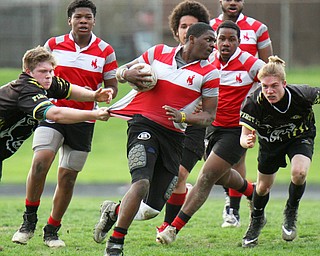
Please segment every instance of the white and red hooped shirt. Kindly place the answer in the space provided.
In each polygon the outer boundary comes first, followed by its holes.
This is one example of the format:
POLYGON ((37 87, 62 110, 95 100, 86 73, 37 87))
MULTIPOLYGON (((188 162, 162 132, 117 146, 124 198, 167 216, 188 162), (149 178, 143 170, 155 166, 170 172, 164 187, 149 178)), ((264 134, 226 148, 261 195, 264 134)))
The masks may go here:
POLYGON ((241 105, 246 96, 255 83, 259 82, 257 76, 258 72, 265 62, 253 56, 247 52, 243 51, 238 47, 227 63, 223 64, 221 63, 219 51, 215 51, 210 55, 209 60, 220 72, 220 80, 218 104, 216 115, 213 125, 227 128, 232 127, 239 127, 240 111, 241 105))
MULTIPOLYGON (((262 49, 270 45, 271 45, 271 41, 268 30, 267 26, 261 22, 251 17, 246 16, 241 13, 238 18, 236 22, 240 29, 240 39, 241 39, 239 47, 244 51, 248 52, 254 56, 258 57, 258 49, 262 49)), ((218 27, 223 21, 223 17, 222 13, 219 17, 215 18, 210 21, 210 24, 215 31, 216 31, 218 27)))
MULTIPOLYGON (((104 80, 115 78, 116 69, 118 67, 114 50, 111 45, 110 45, 93 34, 90 42, 88 46, 81 49, 74 41, 71 31, 69 34, 51 38, 46 42, 45 46, 55 57, 59 65, 55 69, 55 75, 60 77, 68 81, 72 84, 84 87, 89 87, 93 90, 96 90, 102 86, 104 80)), ((79 109, 92 110, 95 106, 95 102, 81 102, 70 100, 58 100, 53 103, 58 106, 64 106, 79 109)))
POLYGON ((169 129, 181 132, 185 129, 179 124, 169 121, 163 106, 168 105, 181 111, 188 113, 192 113, 202 97, 213 97, 218 96, 218 89, 220 81, 219 76, 219 71, 211 64, 206 60, 195 61, 180 68, 177 67, 176 56, 182 46, 175 47, 171 47, 161 44, 151 48, 144 53, 138 58, 139 62, 144 62, 151 65, 158 77, 157 84, 152 90, 144 92, 138 92, 134 90, 130 91, 126 96, 111 106, 109 110, 113 116, 118 116, 129 119, 135 114, 140 114, 149 119, 169 129))

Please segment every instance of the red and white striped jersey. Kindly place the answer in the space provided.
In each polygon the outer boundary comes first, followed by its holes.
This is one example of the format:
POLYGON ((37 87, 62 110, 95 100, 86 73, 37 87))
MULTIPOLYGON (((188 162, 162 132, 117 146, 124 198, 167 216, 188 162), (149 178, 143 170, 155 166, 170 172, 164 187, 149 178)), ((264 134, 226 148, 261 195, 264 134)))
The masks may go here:
MULTIPOLYGON (((118 67, 114 50, 112 46, 97 37, 93 34, 90 42, 88 46, 81 49, 74 41, 71 31, 69 34, 51 38, 46 42, 45 46, 56 58, 58 65, 55 69, 55 75, 60 77, 68 81, 72 84, 84 87, 89 87, 93 90, 96 90, 101 87, 104 80, 115 78, 116 69, 118 67)), ((61 106, 70 107, 78 109, 92 110, 95 106, 95 102, 79 102, 71 100, 57 100, 54 105, 61 106)))
POLYGON ((175 56, 183 46, 174 47, 170 47, 162 44, 154 46, 141 55, 138 59, 139 62, 150 64, 156 73, 158 78, 156 86, 152 90, 144 92, 138 92, 133 90, 123 98, 110 107, 110 111, 113 116, 127 117, 129 119, 135 114, 140 114, 149 119, 169 129, 181 132, 186 128, 179 124, 169 121, 163 106, 168 105, 174 108, 187 113, 192 113, 202 97, 214 97, 218 96, 219 78, 219 71, 211 64, 206 60, 195 61, 178 68, 175 56))
POLYGON ((220 80, 218 104, 215 121, 211 124, 215 126, 227 127, 239 127, 240 111, 241 105, 246 96, 255 83, 259 82, 257 76, 259 69, 266 63, 261 60, 242 50, 238 47, 234 54, 230 58, 228 62, 224 65, 220 62, 220 55, 218 51, 213 51, 208 60, 220 70, 220 80))
MULTIPOLYGON (((262 49, 270 45, 271 45, 271 41, 268 30, 267 26, 261 22, 250 17, 246 16, 241 13, 238 18, 236 22, 240 29, 240 39, 241 39, 239 47, 244 51, 248 52, 254 56, 258 57, 258 49, 262 49)), ((210 21, 210 24, 215 31, 217 31, 218 26, 223 22, 222 18, 223 16, 222 13, 219 17, 215 18, 210 21)))

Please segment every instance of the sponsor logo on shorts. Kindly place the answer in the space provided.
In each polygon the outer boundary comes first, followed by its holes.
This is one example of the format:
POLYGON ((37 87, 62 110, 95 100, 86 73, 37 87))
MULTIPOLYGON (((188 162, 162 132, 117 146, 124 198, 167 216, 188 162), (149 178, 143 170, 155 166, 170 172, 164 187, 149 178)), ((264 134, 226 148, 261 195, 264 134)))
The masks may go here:
POLYGON ((146 132, 143 132, 139 134, 137 138, 141 140, 149 140, 151 137, 150 133, 146 132))

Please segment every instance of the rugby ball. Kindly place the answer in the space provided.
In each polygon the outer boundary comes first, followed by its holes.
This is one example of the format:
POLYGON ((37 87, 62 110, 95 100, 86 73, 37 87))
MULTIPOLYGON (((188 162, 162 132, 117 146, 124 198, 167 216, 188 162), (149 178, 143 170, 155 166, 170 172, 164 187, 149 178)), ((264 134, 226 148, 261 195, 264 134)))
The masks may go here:
POLYGON ((157 82, 157 76, 156 74, 150 65, 145 63, 136 63, 129 68, 129 70, 135 69, 139 69, 140 72, 144 73, 148 73, 152 74, 150 76, 152 80, 151 82, 144 82, 145 88, 141 88, 132 83, 128 82, 131 87, 135 90, 141 92, 149 91, 149 90, 153 89, 157 82))

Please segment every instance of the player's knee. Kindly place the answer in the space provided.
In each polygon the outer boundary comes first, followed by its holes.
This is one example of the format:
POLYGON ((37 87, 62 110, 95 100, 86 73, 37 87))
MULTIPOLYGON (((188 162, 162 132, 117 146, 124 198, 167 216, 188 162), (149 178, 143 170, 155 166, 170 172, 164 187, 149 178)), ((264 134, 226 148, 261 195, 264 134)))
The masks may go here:
POLYGON ((301 185, 304 184, 304 183, 306 179, 307 173, 308 172, 300 169, 295 169, 297 170, 292 170, 291 175, 291 179, 293 183, 297 185, 301 185))
POLYGON ((142 199, 145 198, 148 193, 150 186, 150 181, 147 179, 144 178, 134 181, 131 187, 131 189, 135 191, 136 196, 142 199))
POLYGON ((128 154, 128 163, 130 171, 131 171, 138 168, 142 168, 146 166, 147 164, 147 156, 146 151, 144 145, 140 144, 135 144, 130 150, 128 154))
POLYGON ((269 193, 270 193, 271 187, 271 185, 262 183, 257 183, 256 186, 256 190, 258 194, 258 195, 263 196, 269 193))
POLYGON ((30 173, 29 174, 29 175, 38 177, 46 175, 49 169, 48 162, 44 161, 33 161, 30 173))

